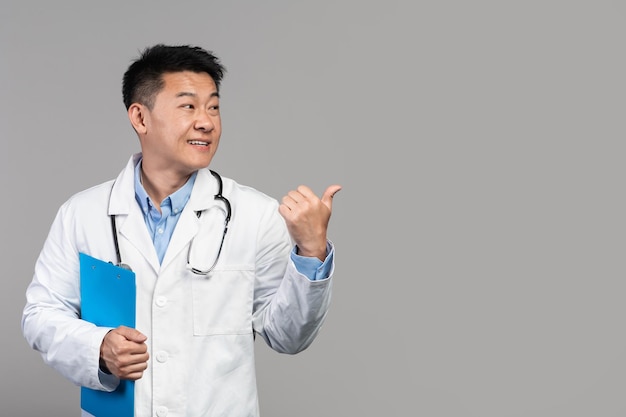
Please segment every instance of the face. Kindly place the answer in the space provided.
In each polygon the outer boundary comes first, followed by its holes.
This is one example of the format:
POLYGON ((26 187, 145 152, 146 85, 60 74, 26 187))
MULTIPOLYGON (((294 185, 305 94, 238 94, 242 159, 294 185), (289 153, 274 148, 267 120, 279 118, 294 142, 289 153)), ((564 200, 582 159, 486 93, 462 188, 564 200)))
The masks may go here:
POLYGON ((140 138, 143 156, 143 169, 173 176, 171 180, 184 179, 196 170, 207 167, 211 161, 217 149, 221 133, 221 123, 217 88, 212 78, 206 73, 178 72, 163 75, 164 87, 157 95, 152 110, 141 104, 133 104, 129 109, 129 117, 140 138))

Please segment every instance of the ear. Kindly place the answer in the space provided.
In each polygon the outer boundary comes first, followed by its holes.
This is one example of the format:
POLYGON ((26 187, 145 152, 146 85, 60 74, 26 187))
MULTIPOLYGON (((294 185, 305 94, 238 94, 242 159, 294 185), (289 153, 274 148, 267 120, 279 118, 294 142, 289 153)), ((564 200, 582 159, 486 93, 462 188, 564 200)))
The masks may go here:
POLYGON ((134 128, 138 134, 144 134, 147 132, 147 128, 145 119, 147 111, 147 108, 141 104, 137 103, 132 103, 128 110, 128 116, 131 123, 134 128))

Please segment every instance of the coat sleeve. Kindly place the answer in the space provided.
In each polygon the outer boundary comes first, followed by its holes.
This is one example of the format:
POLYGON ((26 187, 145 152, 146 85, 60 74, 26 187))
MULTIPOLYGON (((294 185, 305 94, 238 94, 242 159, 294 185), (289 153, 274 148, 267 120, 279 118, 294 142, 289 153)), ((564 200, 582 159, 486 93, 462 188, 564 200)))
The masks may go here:
POLYGON ((329 278, 313 281, 298 272, 290 257, 293 245, 284 221, 278 212, 277 202, 264 214, 257 238, 257 255, 255 269, 255 284, 253 322, 254 331, 261 336, 272 349, 281 353, 295 354, 309 347, 319 332, 327 314, 330 303, 332 277, 334 270, 334 259, 329 278))
POLYGON ((95 389, 109 391, 113 390, 120 381, 115 378, 108 378, 104 384, 100 381, 98 369, 99 363, 100 346, 105 335, 111 329, 99 327, 80 319, 80 285, 78 251, 77 252, 75 216, 69 201, 59 209, 35 266, 34 276, 26 291, 26 304, 24 308, 21 323, 24 336, 30 346, 41 354, 44 362, 52 367, 75 384, 95 389))

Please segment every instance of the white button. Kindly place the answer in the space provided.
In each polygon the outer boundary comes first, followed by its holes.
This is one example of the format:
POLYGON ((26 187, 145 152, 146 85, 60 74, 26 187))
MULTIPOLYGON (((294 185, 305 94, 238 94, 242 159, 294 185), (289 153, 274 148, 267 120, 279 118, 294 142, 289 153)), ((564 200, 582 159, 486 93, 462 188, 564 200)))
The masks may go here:
POLYGON ((162 234, 164 232, 163 228, 159 228, 158 231, 159 234, 162 234))
POLYGON ((156 415, 159 417, 163 417, 167 416, 168 412, 168 408, 164 406, 158 406, 156 410, 156 415))
POLYGON ((160 297, 157 297, 155 302, 158 307, 164 307, 167 303, 167 297, 163 296, 158 296, 160 297))
POLYGON ((168 353, 164 351, 160 351, 156 353, 156 358, 158 362, 163 363, 167 361, 169 357, 168 353))
POLYGON ((176 215, 179 211, 179 210, 177 207, 175 210, 174 208, 174 213, 176 213, 176 215))

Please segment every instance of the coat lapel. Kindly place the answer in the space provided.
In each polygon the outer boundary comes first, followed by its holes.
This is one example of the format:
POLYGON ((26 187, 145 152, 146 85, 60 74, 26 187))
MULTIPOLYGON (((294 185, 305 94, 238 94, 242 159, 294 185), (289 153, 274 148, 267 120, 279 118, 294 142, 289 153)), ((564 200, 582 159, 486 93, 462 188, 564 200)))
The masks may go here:
POLYGON ((157 274, 160 268, 156 251, 148 233, 140 208, 135 198, 134 183, 134 167, 141 157, 139 153, 132 156, 126 167, 117 178, 113 186, 109 206, 109 215, 115 215, 119 237, 120 250, 122 261, 127 263, 133 268, 132 260, 127 258, 130 251, 124 250, 124 246, 131 244, 143 257, 157 274))

